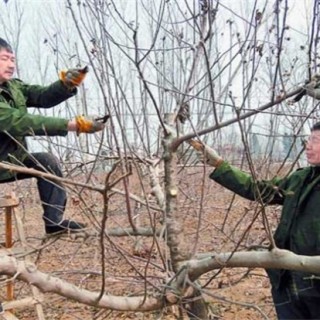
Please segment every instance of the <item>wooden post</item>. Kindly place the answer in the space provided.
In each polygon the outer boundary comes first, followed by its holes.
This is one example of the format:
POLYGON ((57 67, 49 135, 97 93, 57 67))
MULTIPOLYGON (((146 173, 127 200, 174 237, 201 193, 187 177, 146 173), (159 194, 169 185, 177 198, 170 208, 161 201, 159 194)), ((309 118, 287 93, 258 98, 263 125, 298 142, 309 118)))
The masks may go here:
MULTIPOLYGON (((12 207, 6 207, 5 210, 5 247, 7 248, 11 248, 13 244, 12 221, 12 207)), ((7 284, 7 300, 10 301, 14 299, 14 291, 13 282, 11 279, 7 284)))
MULTIPOLYGON (((14 193, 10 193, 12 194, 6 194, 4 198, 0 200, 0 208, 5 208, 5 247, 7 248, 11 248, 13 244, 13 233, 12 224, 13 212, 13 208, 17 206, 19 203, 18 199, 15 197, 14 193)), ((14 290, 13 281, 10 280, 7 284, 7 300, 10 301, 14 299, 14 290)))
MULTIPOLYGON (((15 218, 17 235, 21 243, 20 247, 27 253, 27 243, 24 231, 22 219, 20 212, 18 210, 14 211, 19 204, 19 199, 13 193, 3 196, 5 197, 0 197, 0 209, 5 209, 5 246, 7 250, 13 246, 13 228, 12 226, 13 218, 15 218)), ((41 303, 42 301, 42 296, 39 290, 35 287, 31 285, 31 290, 34 297, 29 297, 19 300, 14 300, 14 285, 13 280, 7 282, 7 301, 1 304, 5 313, 0 313, 0 319, 13 320, 19 319, 13 315, 11 311, 16 308, 26 306, 35 305, 36 310, 37 314, 39 320, 45 320, 44 314, 41 303)), ((24 261, 29 261, 29 257, 28 256, 24 257, 24 261)))

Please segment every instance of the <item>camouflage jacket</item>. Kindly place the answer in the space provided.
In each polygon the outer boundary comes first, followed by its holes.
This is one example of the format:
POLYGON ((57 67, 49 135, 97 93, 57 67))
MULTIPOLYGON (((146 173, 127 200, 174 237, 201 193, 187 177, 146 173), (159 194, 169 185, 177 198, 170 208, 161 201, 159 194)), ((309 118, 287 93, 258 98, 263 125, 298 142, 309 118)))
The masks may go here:
MULTIPOLYGON (((275 242, 278 248, 287 249, 297 254, 308 255, 320 255, 320 215, 319 211, 320 205, 320 167, 308 167, 299 169, 290 175, 284 178, 275 178, 271 180, 260 180, 255 183, 252 176, 224 162, 216 170, 211 173, 210 178, 230 190, 247 199, 254 201, 258 199, 258 189, 265 205, 279 204, 283 206, 280 221, 274 235, 275 242)), ((285 273, 285 270, 268 269, 267 271, 274 288, 278 288, 285 273)), ((291 276, 302 278, 310 277, 311 275, 306 273, 291 271, 291 276)))
MULTIPOLYGON (((17 79, 13 79, 0 86, 0 161, 10 162, 23 161, 27 154, 27 145, 25 139, 26 136, 37 135, 42 135, 53 136, 60 135, 62 136, 67 134, 67 127, 68 121, 67 119, 30 114, 27 110, 28 107, 45 108, 50 108, 75 95, 76 90, 71 92, 63 85, 61 81, 57 81, 46 87, 34 85, 28 85, 17 79)), ((15 174, 6 170, 0 169, 0 181, 10 178, 15 174)))

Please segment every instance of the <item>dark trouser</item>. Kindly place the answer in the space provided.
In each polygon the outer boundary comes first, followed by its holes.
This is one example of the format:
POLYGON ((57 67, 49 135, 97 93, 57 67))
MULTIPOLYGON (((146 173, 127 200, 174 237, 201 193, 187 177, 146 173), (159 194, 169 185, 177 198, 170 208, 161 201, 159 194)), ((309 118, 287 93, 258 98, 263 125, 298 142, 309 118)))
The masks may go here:
MULTIPOLYGON (((43 218, 46 225, 53 225, 57 223, 61 222, 65 208, 66 202, 66 192, 64 188, 56 183, 39 177, 35 177, 37 179, 37 184, 41 202, 43 209, 43 218)), ((49 153, 32 153, 30 157, 26 159, 23 163, 24 167, 31 168, 41 171, 50 173, 55 175, 59 177, 63 176, 59 162, 56 157, 49 153)), ((17 180, 25 179, 34 177, 34 176, 27 174, 19 173, 14 177, 6 180, 2 180, 0 183, 11 182, 17 180)))
POLYGON ((282 320, 287 319, 320 319, 320 278, 310 276, 308 277, 294 277, 288 276, 288 280, 278 290, 272 289, 272 294, 278 318, 282 320))

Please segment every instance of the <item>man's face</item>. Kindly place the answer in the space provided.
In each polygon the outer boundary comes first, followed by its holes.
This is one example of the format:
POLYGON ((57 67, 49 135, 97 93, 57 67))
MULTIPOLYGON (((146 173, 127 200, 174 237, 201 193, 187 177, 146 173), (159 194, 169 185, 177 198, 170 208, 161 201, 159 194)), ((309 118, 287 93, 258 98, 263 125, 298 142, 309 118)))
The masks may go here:
POLYGON ((5 49, 0 49, 0 84, 1 84, 11 79, 14 73, 15 69, 15 55, 5 49))
POLYGON ((319 165, 320 167, 320 130, 314 130, 316 131, 312 131, 310 136, 307 142, 306 147, 306 154, 308 162, 312 165, 319 165))

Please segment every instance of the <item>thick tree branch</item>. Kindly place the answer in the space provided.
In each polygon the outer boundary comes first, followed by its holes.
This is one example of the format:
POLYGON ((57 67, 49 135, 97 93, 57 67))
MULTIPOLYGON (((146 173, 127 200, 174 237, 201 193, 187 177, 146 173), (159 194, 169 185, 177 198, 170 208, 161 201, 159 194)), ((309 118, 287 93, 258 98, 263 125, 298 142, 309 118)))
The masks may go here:
POLYGON ((287 250, 275 248, 274 250, 264 252, 258 251, 228 253, 214 254, 210 257, 199 260, 190 260, 185 263, 189 270, 189 275, 190 279, 196 279, 203 274, 209 271, 225 267, 234 268, 238 267, 259 268, 270 268, 294 270, 320 274, 320 256, 304 256, 295 254, 287 250))
POLYGON ((172 142, 171 147, 172 150, 176 150, 182 142, 186 141, 193 138, 197 136, 200 136, 209 133, 227 126, 250 117, 270 108, 293 96, 297 94, 301 91, 300 87, 295 90, 272 101, 258 108, 252 110, 248 112, 235 117, 235 118, 225 121, 213 126, 194 132, 185 135, 177 138, 172 142))
MULTIPOLYGON (((20 166, 9 164, 0 161, 0 168, 20 173, 30 174, 30 177, 38 177, 52 181, 58 183, 69 185, 81 186, 90 190, 96 191, 101 193, 104 192, 105 188, 104 186, 91 185, 86 183, 77 182, 71 179, 62 178, 52 174, 20 166)), ((129 195, 130 199, 134 200, 140 203, 145 206, 147 206, 147 202, 135 195, 130 193, 129 195)), ((111 188, 110 192, 111 191, 118 194, 125 195, 125 192, 115 188, 111 188)), ((149 208, 156 211, 163 212, 160 208, 148 205, 149 208)))
MULTIPOLYGON (((33 263, 28 263, 24 261, 19 261, 15 257, 6 255, 5 252, 0 252, 0 274, 11 276, 37 287, 43 292, 48 292, 57 294, 84 304, 104 308, 121 311, 148 311, 157 310, 164 307, 166 301, 162 295, 158 297, 150 295, 148 296, 122 297, 106 294, 98 301, 99 292, 92 292, 88 290, 81 289, 76 286, 58 278, 39 271, 33 263)), ((277 249, 271 251, 259 252, 254 251, 250 252, 223 253, 199 260, 194 259, 181 264, 182 272, 178 272, 174 282, 172 282, 170 288, 174 289, 174 287, 184 280, 187 272, 189 280, 194 281, 203 274, 212 270, 225 267, 234 268, 238 267, 241 268, 245 267, 252 268, 256 267, 263 268, 287 269, 315 273, 320 273, 320 256, 307 256, 297 255, 287 250, 277 249)), ((175 303, 175 299, 169 301, 175 303)), ((186 295, 191 293, 186 291, 186 295)), ((177 301, 180 297, 176 297, 177 301)))
POLYGON ((144 296, 138 297, 121 297, 107 294, 103 295, 98 302, 99 292, 94 292, 76 287, 76 286, 58 278, 39 271, 34 264, 16 260, 15 258, 4 255, 0 256, 0 257, 0 273, 4 275, 14 276, 18 279, 35 286, 43 292, 55 293, 66 298, 88 305, 122 311, 148 311, 160 309, 164 306, 164 299, 150 296, 146 299, 144 296))

